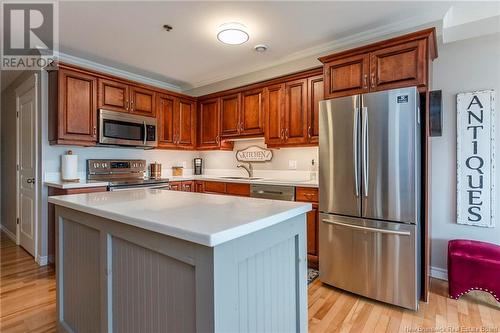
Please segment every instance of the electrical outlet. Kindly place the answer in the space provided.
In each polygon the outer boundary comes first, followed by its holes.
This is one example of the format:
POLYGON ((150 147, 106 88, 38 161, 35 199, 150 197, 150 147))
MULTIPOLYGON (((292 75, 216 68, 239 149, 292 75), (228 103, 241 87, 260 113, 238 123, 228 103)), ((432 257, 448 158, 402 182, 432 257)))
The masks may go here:
POLYGON ((296 170, 297 168, 297 160, 289 160, 288 163, 288 169, 292 170, 296 170))

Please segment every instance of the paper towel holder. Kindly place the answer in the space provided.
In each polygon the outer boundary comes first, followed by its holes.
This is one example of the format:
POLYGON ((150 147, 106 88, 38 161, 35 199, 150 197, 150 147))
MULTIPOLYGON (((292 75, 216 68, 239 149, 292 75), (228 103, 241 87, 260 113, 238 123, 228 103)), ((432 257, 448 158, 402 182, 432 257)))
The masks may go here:
MULTIPOLYGON (((65 159, 63 158, 62 160, 61 169, 61 177, 63 181, 68 182, 79 182, 79 178, 65 178, 67 177, 65 174, 64 166, 63 166, 65 159)), ((72 150, 68 150, 66 154, 62 156, 75 156, 76 159, 77 157, 78 156, 74 155, 72 150)), ((67 161, 66 163, 68 163, 67 161)), ((76 163, 77 165, 77 162, 76 163)), ((76 168, 76 165, 75 166, 76 168)), ((76 175, 76 172, 75 173, 76 175)))

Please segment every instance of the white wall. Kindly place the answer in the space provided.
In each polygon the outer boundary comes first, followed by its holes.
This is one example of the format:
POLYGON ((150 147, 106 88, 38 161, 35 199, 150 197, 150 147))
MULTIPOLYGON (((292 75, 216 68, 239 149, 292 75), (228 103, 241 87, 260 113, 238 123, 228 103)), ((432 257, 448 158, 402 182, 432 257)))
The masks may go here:
MULTIPOLYGON (((433 63, 433 89, 437 90, 441 89, 443 93, 443 136, 431 138, 431 155, 432 178, 431 197, 432 202, 431 249, 431 266, 441 271, 447 268, 447 241, 460 238, 479 240, 500 244, 500 214, 496 213, 496 228, 486 228, 460 225, 456 224, 456 93, 486 89, 496 89, 496 95, 496 163, 497 169, 495 187, 500 189, 500 154, 498 150, 500 140, 500 34, 476 38, 445 44, 438 45, 439 56, 433 63)), ((500 201, 500 191, 497 190, 497 206, 500 201)))
MULTIPOLYGON (((317 167, 318 157, 318 147, 305 147, 303 148, 291 148, 271 149, 273 152, 273 157, 270 162, 260 163, 252 163, 253 167, 256 172, 269 170, 280 171, 287 171, 287 173, 297 174, 311 171, 311 162, 314 158, 317 167), (289 160, 297 160, 297 168, 293 170, 289 169, 289 160)), ((264 138, 247 141, 236 141, 234 147, 234 151, 212 151, 204 152, 201 156, 204 160, 204 165, 206 169, 237 169, 238 162, 235 156, 237 151, 252 145, 257 145, 265 148, 264 138)), ((241 169, 242 175, 246 172, 241 169)))

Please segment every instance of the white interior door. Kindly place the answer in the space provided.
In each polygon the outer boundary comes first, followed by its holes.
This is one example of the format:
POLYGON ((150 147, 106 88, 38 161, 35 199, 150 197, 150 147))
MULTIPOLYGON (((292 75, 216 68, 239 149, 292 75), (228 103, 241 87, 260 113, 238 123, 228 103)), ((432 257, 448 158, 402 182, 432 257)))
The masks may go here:
POLYGON ((28 80, 27 83, 33 82, 33 85, 29 85, 23 89, 19 89, 17 94, 18 138, 18 214, 19 221, 18 228, 18 239, 21 246, 32 255, 35 256, 36 225, 37 219, 37 183, 36 179, 37 169, 37 135, 37 100, 35 80, 28 80))

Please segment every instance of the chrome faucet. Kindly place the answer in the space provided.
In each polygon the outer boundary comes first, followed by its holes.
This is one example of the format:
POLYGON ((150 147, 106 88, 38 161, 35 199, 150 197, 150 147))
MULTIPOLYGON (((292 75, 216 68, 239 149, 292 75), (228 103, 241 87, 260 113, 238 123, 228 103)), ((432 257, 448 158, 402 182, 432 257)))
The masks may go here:
POLYGON ((238 168, 242 168, 246 170, 248 174, 248 177, 251 178, 253 177, 253 168, 251 164, 252 163, 248 163, 248 167, 243 164, 238 164, 237 166, 238 168))

